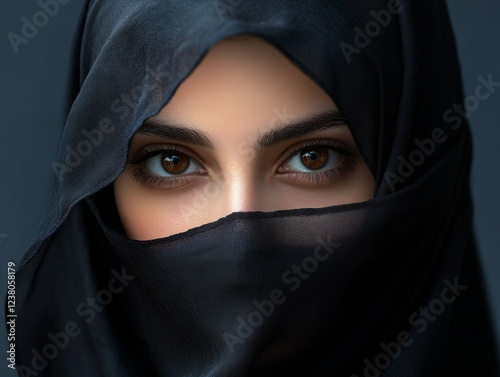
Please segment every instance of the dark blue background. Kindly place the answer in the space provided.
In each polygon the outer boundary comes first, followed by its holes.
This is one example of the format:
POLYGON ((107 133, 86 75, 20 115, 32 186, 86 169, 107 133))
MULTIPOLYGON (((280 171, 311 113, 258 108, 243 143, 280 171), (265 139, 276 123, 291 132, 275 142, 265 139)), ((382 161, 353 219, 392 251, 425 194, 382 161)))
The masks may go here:
MULTIPOLYGON (((6 2, 1 8, 0 58, 1 89, 0 106, 2 119, 0 137, 0 243, 0 299, 4 302, 8 261, 18 261, 32 240, 45 209, 48 192, 48 182, 53 173, 50 163, 56 159, 63 117, 64 92, 67 73, 69 49, 78 14, 82 5, 81 1, 71 0, 65 5, 61 5, 59 10, 28 44, 19 45, 19 53, 15 54, 7 36, 10 31, 21 35, 22 17, 31 18, 40 8, 36 1, 6 2)), ((470 119, 475 149, 472 181, 475 204, 475 226, 495 320, 497 334, 500 338, 500 232, 500 169, 498 165, 500 161, 500 90, 496 90, 489 99, 482 102, 470 119)), ((492 73, 494 81, 500 81, 500 0, 449 0, 448 2, 458 44, 466 95, 473 95, 480 75, 487 77, 492 73)), ((7 368, 6 358, 0 357, 0 376, 18 376, 7 368)), ((6 355, 5 329, 3 324, 0 328, 1 355, 6 355)))

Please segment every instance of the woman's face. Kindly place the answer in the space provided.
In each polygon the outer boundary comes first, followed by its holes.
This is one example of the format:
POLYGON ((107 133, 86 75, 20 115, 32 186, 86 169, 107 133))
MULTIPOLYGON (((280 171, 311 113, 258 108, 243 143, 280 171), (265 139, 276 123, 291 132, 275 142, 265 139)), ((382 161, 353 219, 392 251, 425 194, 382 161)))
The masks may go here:
POLYGON ((374 179, 360 155, 353 138, 334 102, 322 89, 270 44, 256 37, 224 39, 211 49, 196 69, 180 86, 172 98, 159 114, 145 122, 133 138, 126 168, 113 184, 118 211, 128 237, 139 240, 162 238, 218 219, 232 212, 261 211, 265 212, 288 209, 325 207, 333 205, 365 201, 373 197, 374 179))

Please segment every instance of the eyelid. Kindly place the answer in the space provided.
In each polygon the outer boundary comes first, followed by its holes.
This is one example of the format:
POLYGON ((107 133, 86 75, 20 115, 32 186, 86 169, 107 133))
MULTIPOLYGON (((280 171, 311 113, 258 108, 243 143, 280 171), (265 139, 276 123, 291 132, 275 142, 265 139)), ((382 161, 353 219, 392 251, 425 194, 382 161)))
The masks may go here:
POLYGON ((174 189, 187 186, 198 181, 205 176, 206 170, 195 153, 184 147, 176 144, 170 144, 165 143, 161 144, 151 144, 130 153, 127 163, 133 167, 132 174, 133 179, 147 186, 157 189, 174 189), (199 168, 199 172, 193 172, 186 174, 182 174, 170 176, 159 176, 150 171, 145 165, 147 160, 156 157, 165 152, 174 151, 183 154, 193 161, 199 168))
POLYGON ((158 144, 150 144, 135 151, 129 154, 127 163, 133 166, 139 165, 145 161, 162 153, 166 152, 173 151, 181 153, 194 160, 195 163, 201 168, 205 169, 203 164, 199 161, 202 160, 193 151, 186 148, 177 144, 160 143, 158 144))
POLYGON ((339 183, 346 177, 351 173, 355 172, 357 168, 357 161, 352 158, 347 158, 346 161, 340 162, 338 167, 335 167, 325 171, 319 172, 304 173, 300 172, 290 172, 277 175, 282 176, 293 177, 292 181, 300 182, 303 184, 317 186, 321 186, 325 184, 339 183))
POLYGON ((331 139, 313 139, 315 140, 310 140, 299 142, 290 147, 285 153, 286 157, 280 162, 278 166, 280 167, 285 164, 300 151, 305 148, 313 146, 319 147, 320 146, 327 147, 336 151, 349 158, 354 158, 359 157, 360 153, 357 147, 349 145, 337 140, 331 139))
MULTIPOLYGON (((315 139, 298 142, 285 151, 279 160, 280 162, 274 170, 277 175, 295 177, 295 181, 301 181, 311 184, 320 185, 328 181, 332 182, 342 180, 345 175, 356 169, 356 158, 360 156, 358 148, 354 145, 350 145, 335 139, 315 139), (322 172, 312 172, 308 173, 300 172, 279 172, 278 170, 299 152, 305 148, 314 146, 325 147, 340 153, 344 157, 338 166, 322 172)), ((177 144, 161 143, 150 144, 129 153, 127 164, 135 167, 133 173, 134 178, 139 181, 145 182, 152 187, 172 189, 177 187, 186 186, 199 180, 201 177, 206 176, 207 170, 198 155, 188 148, 177 144), (167 151, 175 151, 183 154, 194 161, 195 164, 200 168, 199 172, 169 177, 160 177, 144 171, 144 162, 167 151)))

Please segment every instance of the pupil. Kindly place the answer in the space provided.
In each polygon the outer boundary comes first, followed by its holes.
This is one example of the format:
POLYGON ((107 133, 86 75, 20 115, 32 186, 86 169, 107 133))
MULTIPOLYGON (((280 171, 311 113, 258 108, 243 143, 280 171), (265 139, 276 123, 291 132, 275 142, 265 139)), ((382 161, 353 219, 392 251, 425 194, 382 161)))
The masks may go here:
POLYGON ((164 170, 171 174, 179 174, 184 172, 188 168, 189 162, 189 158, 181 154, 173 154, 170 152, 165 152, 162 157, 162 165, 164 170))
POLYGON ((317 170, 323 168, 328 162, 328 149, 319 147, 312 150, 307 150, 301 155, 302 164, 309 169, 313 170, 317 170))

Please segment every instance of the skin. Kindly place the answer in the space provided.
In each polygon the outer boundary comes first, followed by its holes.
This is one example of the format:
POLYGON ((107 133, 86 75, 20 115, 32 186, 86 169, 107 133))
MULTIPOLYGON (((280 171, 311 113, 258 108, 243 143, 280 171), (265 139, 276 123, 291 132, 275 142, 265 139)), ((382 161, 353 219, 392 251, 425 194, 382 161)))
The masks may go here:
POLYGON ((315 83, 273 46, 258 37, 246 36, 223 40, 213 47, 194 71, 181 85, 161 112, 148 121, 160 128, 168 126, 187 128, 201 132, 210 140, 212 148, 174 139, 168 135, 160 135, 138 131, 132 141, 129 157, 131 161, 113 184, 118 211, 128 237, 137 240, 146 240, 165 237, 214 221, 233 212, 261 211, 265 212, 299 208, 315 208, 366 201, 373 197, 374 179, 359 153, 344 156, 329 145, 315 145, 296 150, 309 141, 342 143, 356 152, 356 144, 347 126, 330 127, 294 137, 255 151, 253 147, 258 139, 272 129, 278 129, 318 114, 338 109, 332 99, 315 83), (344 173, 333 178, 323 178, 319 184, 309 179, 311 174, 333 169, 340 169, 344 173), (169 187, 165 182, 173 182, 171 177, 163 177, 190 163, 185 173, 173 174, 176 183, 169 187), (138 163, 136 156, 145 152, 157 153, 138 163), (161 151, 176 146, 178 151, 161 151), (287 161, 293 151, 296 155, 287 161), (313 165, 304 166, 304 161, 313 165))

